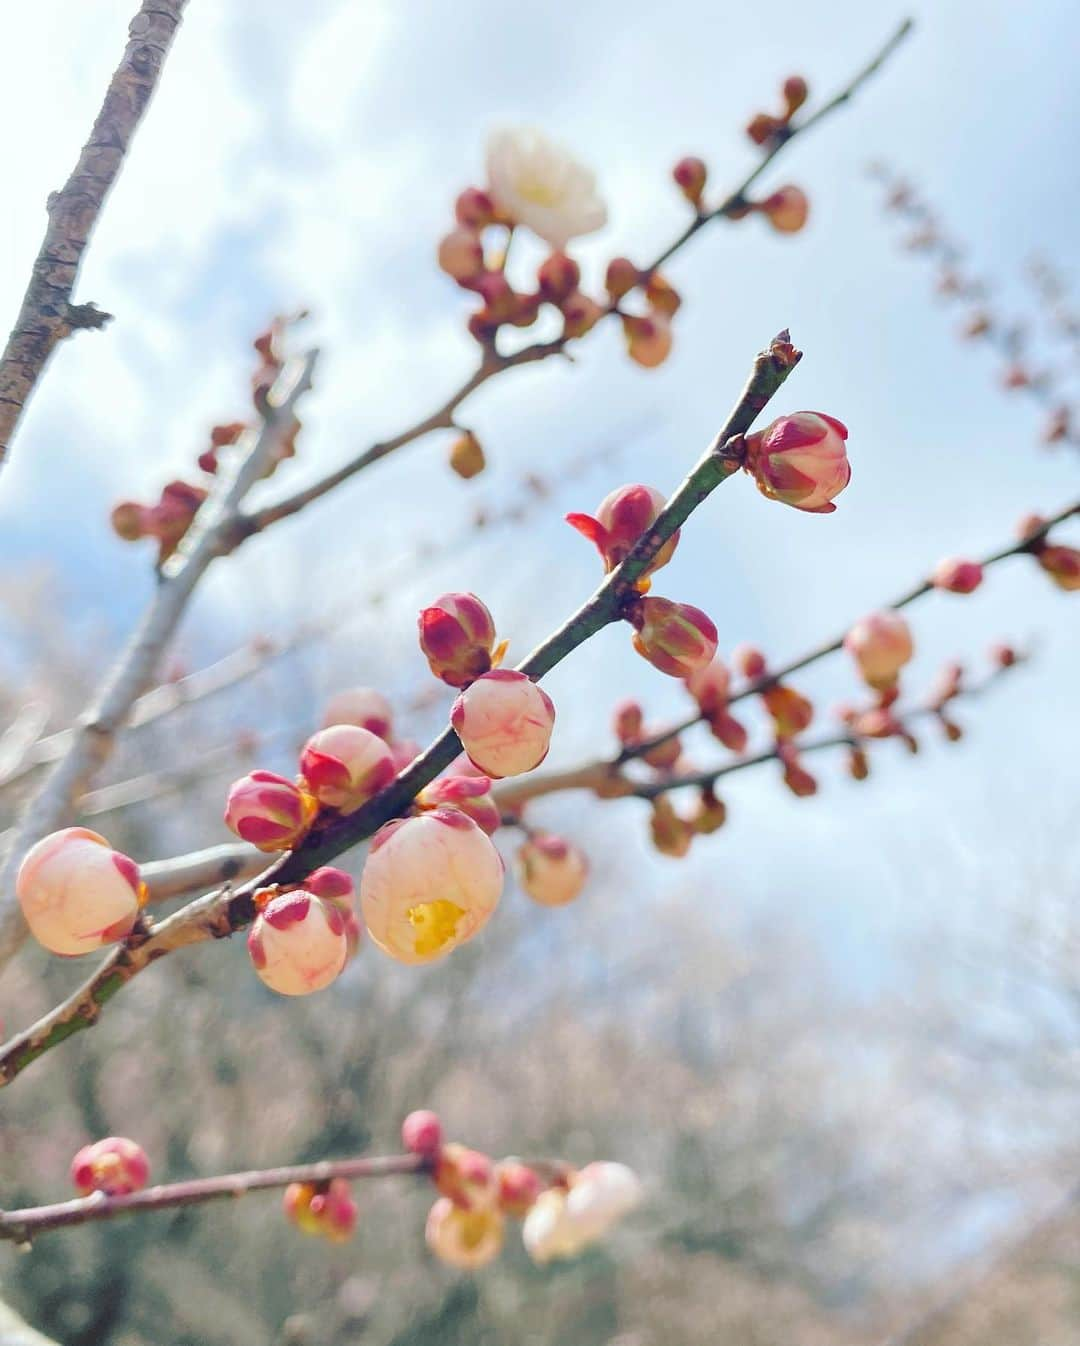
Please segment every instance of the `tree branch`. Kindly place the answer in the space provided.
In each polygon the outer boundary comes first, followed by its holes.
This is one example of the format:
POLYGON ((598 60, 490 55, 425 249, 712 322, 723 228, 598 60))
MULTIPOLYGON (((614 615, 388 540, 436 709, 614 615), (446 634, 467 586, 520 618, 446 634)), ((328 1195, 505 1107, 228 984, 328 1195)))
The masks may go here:
POLYGON ((91 134, 65 187, 48 199, 48 224, 16 322, 0 361, 0 468, 25 406, 56 343, 78 328, 101 328, 110 318, 90 304, 72 305, 71 297, 83 253, 108 193, 119 172, 131 140, 151 98, 188 0, 145 0, 129 27, 129 40, 122 59, 111 80, 91 134))

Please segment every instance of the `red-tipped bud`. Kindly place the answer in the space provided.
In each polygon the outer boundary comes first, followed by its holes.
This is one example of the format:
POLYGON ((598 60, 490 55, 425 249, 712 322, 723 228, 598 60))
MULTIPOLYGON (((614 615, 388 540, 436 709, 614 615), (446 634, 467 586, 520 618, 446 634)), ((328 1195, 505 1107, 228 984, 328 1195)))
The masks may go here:
POLYGON ((309 790, 322 805, 347 813, 352 812, 387 786, 396 774, 390 749, 383 739, 367 730, 354 725, 341 724, 330 726, 319 731, 306 742, 300 756, 300 769, 309 790))
POLYGON ((619 742, 625 745, 635 743, 641 738, 644 720, 642 707, 636 700, 628 699, 617 704, 613 712, 613 730, 619 742))
POLYGON ((914 648, 909 626, 900 614, 892 610, 885 610, 867 616, 855 624, 844 638, 843 646, 854 659, 864 680, 875 689, 887 689, 895 684, 901 668, 912 658, 914 648))
POLYGON ((645 597, 636 604, 629 619, 635 628, 633 644, 636 651, 662 672, 685 679, 708 664, 716 653, 717 631, 711 620, 705 613, 693 606, 658 597, 645 597))
POLYGON ((256 917, 247 940, 249 955, 258 976, 269 988, 281 994, 293 996, 305 995, 324 989, 335 980, 345 965, 348 955, 344 912, 338 902, 322 900, 309 890, 297 889, 275 896, 256 917))
POLYGON ((453 471, 464 479, 470 479, 483 471, 486 465, 486 459, 482 446, 472 431, 465 431, 451 446, 449 452, 449 463, 453 471))
POLYGON ((580 283, 580 269, 577 262, 562 252, 554 252, 541 264, 537 275, 539 291, 542 297, 549 302, 560 305, 577 289, 580 283))
POLYGON ((496 1163, 494 1173, 497 1203, 503 1213, 516 1218, 523 1218, 534 1203, 542 1190, 541 1180, 534 1170, 520 1160, 509 1158, 496 1163))
POLYGON ((24 857, 16 875, 15 893, 30 932, 43 947, 58 955, 73 956, 96 950, 131 933, 147 893, 137 865, 130 857, 111 849, 105 838, 85 828, 71 827, 50 834, 35 844, 24 857))
POLYGON ((847 429, 841 422, 822 413, 801 412, 779 418, 762 431, 746 437, 746 469, 754 478, 759 489, 765 496, 807 512, 830 513, 836 509, 831 500, 847 486, 851 474, 846 452, 847 429))
POLYGON ((343 905, 351 904, 356 896, 353 881, 349 874, 338 868, 327 866, 313 871, 304 881, 304 888, 321 899, 343 905))
MULTIPOLYGON (((566 521, 596 545, 604 561, 605 570, 610 572, 628 556, 642 536, 655 522, 666 502, 660 492, 639 484, 628 484, 611 492, 600 504, 595 517, 578 513, 567 514, 566 521)), ((678 543, 679 534, 677 530, 665 543, 648 567, 650 575, 668 563, 678 543)))
POLYGON ((783 765, 783 780, 788 789, 798 797, 809 797, 817 792, 817 781, 800 763, 797 753, 787 744, 781 744, 778 750, 778 756, 783 765))
POLYGON ((304 1233, 325 1238, 334 1243, 344 1242, 351 1238, 357 1226, 358 1210, 347 1180, 333 1177, 327 1184, 293 1183, 286 1188, 283 1197, 283 1209, 287 1219, 304 1233))
POLYGON ((681 296, 660 272, 653 272, 646 284, 644 298, 655 312, 669 319, 678 311, 682 303, 681 296))
POLYGON ((484 272, 484 256, 482 244, 478 234, 468 228, 457 228, 444 237, 439 244, 437 256, 439 268, 460 284, 472 288, 484 272))
POLYGON ((793 688, 782 684, 773 684, 761 693, 762 703, 774 722, 776 735, 780 738, 790 738, 804 731, 812 723, 814 713, 812 703, 793 688))
POLYGON ((786 121, 761 113, 754 116, 746 126, 746 134, 756 145, 763 146, 786 129, 786 121))
POLYGON ((728 712, 721 710, 707 716, 710 730, 714 737, 731 751, 740 754, 744 752, 747 746, 749 737, 746 728, 728 712))
POLYGON ((807 100, 809 93, 807 81, 803 77, 797 75, 786 78, 782 86, 782 93, 787 113, 789 118, 803 106, 807 100))
POLYGON ((936 566, 931 577, 932 584, 938 589, 959 594, 970 594, 978 588, 983 579, 983 569, 980 563, 959 558, 947 558, 936 566))
POLYGON ((124 1137, 108 1137, 83 1147, 74 1155, 70 1170, 72 1184, 81 1196, 86 1196, 93 1192, 101 1192, 108 1196, 128 1195, 144 1188, 149 1180, 149 1163, 146 1153, 138 1143, 124 1137))
POLYGON ((561 906, 569 903, 580 895, 588 874, 588 861, 581 850, 563 838, 548 833, 536 833, 523 843, 517 853, 517 875, 523 891, 538 904, 546 906, 561 906))
POLYGON ((1049 544, 1041 547, 1036 553, 1036 558, 1039 564, 1059 588, 1066 592, 1072 592, 1080 589, 1080 550, 1064 545, 1049 544))
POLYGON ((460 810, 490 836, 502 825, 500 811, 491 793, 491 781, 484 775, 449 775, 441 778, 426 786, 417 797, 416 802, 421 808, 451 807, 460 810))
POLYGON ((670 320, 658 311, 645 316, 622 314, 622 324, 628 354, 636 363, 646 368, 655 368, 664 362, 670 353, 673 340, 670 320))
POLYGON ((212 448, 201 453, 197 459, 197 464, 201 470, 210 475, 216 474, 218 467, 218 459, 216 453, 212 448))
POLYGON ((512 670, 496 669, 478 678, 460 693, 451 711, 451 723, 472 763, 494 780, 530 771, 542 762, 548 751, 556 710, 548 695, 525 674, 512 670))
POLYGON ((473 230, 482 229, 496 221, 496 211, 494 203, 489 193, 479 188, 471 187, 461 192, 455 203, 455 216, 459 225, 473 230))
POLYGON ((806 225, 809 212, 809 201, 805 193, 797 187, 790 184, 779 189, 757 205, 758 211, 764 215, 775 230, 782 233, 797 233, 806 225))
POLYGON ((620 256, 612 259, 607 266, 605 277, 605 287, 611 299, 616 302, 638 286, 641 280, 641 274, 638 269, 628 258, 620 256))
POLYGON ((604 314, 604 309, 590 297, 579 290, 573 290, 559 305, 564 317, 563 334, 566 338, 578 338, 590 331, 604 314))
POLYGON ((687 200, 696 207, 700 207, 707 179, 707 169, 703 160, 695 156, 685 156, 676 163, 672 171, 673 179, 687 200))
POLYGON ((664 771, 669 771, 677 764, 682 754, 682 745, 677 735, 665 739, 660 743, 641 753, 641 760, 654 769, 664 771))
POLYGON ((762 651, 753 645, 744 643, 737 646, 732 653, 732 663, 741 676, 749 681, 756 681, 766 676, 767 672, 767 661, 762 651))
POLYGON ((1006 668, 1014 666, 1018 658, 1016 650, 1008 644, 1000 643, 992 647, 990 651, 990 658, 999 668, 1006 668))
POLYGON ((433 1156, 438 1152, 442 1144, 443 1134, 442 1122, 434 1111, 424 1109, 411 1112, 402 1122, 401 1135, 404 1148, 411 1153, 424 1156, 433 1156))
POLYGON ((465 687, 491 668, 496 631, 490 612, 481 600, 472 593, 447 593, 437 599, 433 605, 422 610, 418 618, 419 643, 433 674, 452 687, 459 688, 465 687))
POLYGON ((238 836, 261 850, 269 852, 290 849, 305 836, 318 810, 317 801, 306 791, 284 777, 265 770, 257 770, 235 781, 229 791, 225 812, 225 824, 238 836))
POLYGON ((711 663, 693 673, 686 680, 687 690, 696 702, 703 716, 707 718, 723 710, 728 702, 730 687, 730 673, 721 659, 714 659, 711 663))

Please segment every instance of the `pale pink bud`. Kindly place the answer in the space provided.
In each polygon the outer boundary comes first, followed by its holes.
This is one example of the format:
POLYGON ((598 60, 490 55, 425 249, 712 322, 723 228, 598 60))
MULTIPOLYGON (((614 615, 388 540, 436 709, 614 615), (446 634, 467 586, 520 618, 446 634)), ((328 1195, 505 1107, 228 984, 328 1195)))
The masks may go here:
POLYGON ((673 337, 670 321, 663 313, 655 312, 645 316, 622 314, 622 322, 627 351, 631 359, 645 368, 655 368, 666 360, 672 349, 673 337))
POLYGON ((578 1173, 571 1184, 566 1204, 566 1213, 579 1236, 590 1242, 603 1237, 642 1202, 643 1194, 641 1182, 630 1168, 620 1163, 603 1161, 589 1164, 578 1173))
POLYGON ((546 693, 523 673, 512 670, 497 669, 483 675, 462 691, 452 707, 451 723, 472 763, 494 780, 534 770, 547 756, 555 715, 555 708, 546 693))
POLYGON ((711 662, 717 650, 717 631, 710 618, 700 609, 660 597, 645 597, 636 604, 630 616, 635 632, 633 639, 634 648, 655 667, 669 675, 685 679, 711 662))
POLYGON ((782 87, 782 93, 785 103, 788 117, 790 117, 803 106, 807 100, 809 93, 807 81, 803 77, 797 75, 786 78, 782 87))
POLYGON ((748 741, 748 733, 745 727, 728 712, 721 710, 708 716, 710 730, 714 737, 733 752, 740 753, 745 751, 748 741))
POLYGON ((461 285, 472 285, 484 270, 484 259, 482 243, 477 233, 470 229, 460 227, 452 231, 441 240, 438 250, 438 266, 461 285))
POLYGON ((868 615, 855 624, 844 638, 844 647, 855 660, 863 678, 872 688, 883 689, 894 685, 901 668, 913 657, 913 643, 908 624, 900 614, 891 609, 868 615))
POLYGON ((340 724, 319 730, 305 744, 300 757, 300 769, 310 791, 322 805, 338 809, 344 813, 352 812, 388 785, 396 774, 390 749, 383 739, 367 730, 354 725, 340 724))
POLYGON ((725 708, 729 699, 730 681, 730 673, 721 659, 715 658, 708 664, 692 672, 685 680, 686 688, 697 704, 703 716, 709 718, 725 708))
POLYGON ((358 1219, 358 1209, 347 1180, 333 1177, 324 1187, 309 1183, 293 1183, 286 1188, 283 1197, 283 1207, 286 1217, 304 1233, 324 1237, 335 1243, 348 1241, 355 1232, 358 1219))
POLYGON ((1080 589, 1080 550, 1064 545, 1050 544, 1042 547, 1035 555, 1039 564, 1059 588, 1068 593, 1080 589))
POLYGON ((673 179, 689 202, 696 207, 700 206, 707 179, 707 169, 703 160, 695 156, 685 156, 676 163, 672 171, 673 179))
POLYGON ((89 829, 72 827, 48 835, 31 848, 22 861, 16 879, 16 895, 31 933, 42 946, 56 954, 71 956, 90 952, 129 934, 135 924, 146 890, 134 860, 110 848, 106 839, 89 829))
POLYGON ((526 894, 541 906, 560 906, 569 903, 580 895, 588 874, 588 862, 582 851, 561 837, 545 833, 537 833, 527 839, 517 851, 517 872, 519 881, 526 894))
MULTIPOLYGON (((566 521, 596 546, 604 561, 605 570, 610 572, 626 558, 640 539, 653 525, 667 502, 658 490, 639 484, 627 484, 609 493, 599 505, 595 517, 580 513, 566 514, 566 521)), ((679 534, 678 530, 664 544, 647 569, 650 574, 668 563, 677 545, 679 534)))
POLYGON ((314 798, 291 781, 275 773, 257 769, 232 784, 228 795, 224 818, 227 826, 242 839, 266 852, 290 849, 305 836, 317 812, 318 806, 314 798))
MULTIPOLYGON (((676 735, 665 739, 660 743, 641 753, 641 758, 647 765, 659 770, 671 770, 680 759, 682 752, 681 741, 676 735)), ((650 737, 660 731, 654 730, 649 730, 645 737, 650 737)))
POLYGON ((404 1119, 401 1130, 402 1142, 405 1149, 414 1154, 428 1156, 436 1154, 441 1147, 443 1132, 441 1121, 436 1113, 430 1110, 414 1110, 404 1119))
POLYGON ((421 963, 443 957, 478 933, 490 917, 500 898, 504 878, 502 859, 488 836, 463 813, 455 809, 441 808, 409 818, 395 820, 383 826, 372 840, 361 877, 360 898, 363 916, 370 938, 386 953, 404 963, 421 963))
POLYGON ((484 775, 453 775, 443 777, 426 786, 417 797, 416 801, 423 809, 444 806, 458 809, 469 817, 490 836, 501 826, 501 813, 491 793, 491 781, 484 775))
POLYGON ((792 233, 800 231, 806 223, 809 212, 809 202, 805 193, 798 187, 789 185, 779 189, 764 200, 757 207, 760 212, 764 214, 774 229, 783 233, 792 233))
POLYGON ((544 299, 552 303, 561 305, 578 287, 580 280, 580 268, 574 260, 562 252, 555 252, 548 257, 539 268, 538 277, 539 292, 544 299))
POLYGON ((459 224, 470 229, 482 229, 496 221, 496 210, 493 200, 488 192, 478 188, 470 187, 461 192, 455 203, 455 215, 459 224))
POLYGON ((138 1191, 146 1186, 149 1178, 149 1163, 146 1153, 138 1143, 124 1137, 108 1137, 82 1147, 73 1158, 70 1170, 72 1184, 82 1197, 98 1191, 108 1196, 124 1196, 138 1191))
POLYGON ((447 593, 420 612, 418 620, 419 644, 434 675, 455 689, 464 687, 491 668, 496 633, 493 620, 487 607, 476 595, 469 593, 447 593))
POLYGON ((959 594, 970 594, 982 583, 983 569, 980 563, 956 558, 947 558, 938 564, 931 577, 931 581, 936 588, 959 594))
POLYGON ((248 950, 257 975, 271 989, 286 995, 305 995, 323 989, 334 981, 344 966, 348 955, 344 916, 335 902, 321 900, 310 892, 300 889, 274 897, 256 918, 248 938, 248 950))
POLYGON ((504 1238, 504 1217, 496 1207, 464 1209, 458 1207, 446 1197, 442 1197, 431 1207, 425 1227, 425 1238, 430 1251, 442 1261, 459 1269, 472 1270, 489 1264, 501 1251, 504 1238))
POLYGON ((753 476, 760 491, 767 497, 809 512, 828 513, 836 509, 831 502, 847 485, 850 479, 850 467, 846 454, 847 429, 841 422, 822 413, 802 412, 777 419, 764 430, 746 437, 746 470, 753 476))
POLYGON ((617 739, 626 746, 641 739, 644 721, 642 707, 636 700, 628 699, 617 704, 613 713, 613 727, 617 739))
POLYGON ((542 1190, 541 1180, 535 1171, 520 1160, 508 1158, 495 1165, 494 1175, 496 1190, 496 1198, 499 1208, 506 1214, 521 1219, 534 1203, 542 1190))
POLYGON ((359 726, 388 741, 392 733, 393 713, 390 704, 382 694, 372 688, 356 687, 334 694, 326 704, 321 727, 339 724, 350 724, 359 726))
POLYGON ((755 646, 748 644, 740 644, 732 651, 732 661, 734 666, 742 676, 749 681, 756 681, 764 677, 767 672, 767 662, 764 653, 755 646))

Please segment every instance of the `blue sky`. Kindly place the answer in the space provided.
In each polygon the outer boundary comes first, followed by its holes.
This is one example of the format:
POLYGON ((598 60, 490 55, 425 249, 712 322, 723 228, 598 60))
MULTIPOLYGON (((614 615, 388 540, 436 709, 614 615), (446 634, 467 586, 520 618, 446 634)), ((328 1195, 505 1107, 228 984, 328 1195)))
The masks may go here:
MULTIPOLYGON (((717 185, 734 184, 754 161, 740 127, 795 70, 826 96, 863 63, 907 11, 853 3, 745 5, 707 3, 536 5, 334 0, 192 3, 164 81, 90 250, 78 293, 118 315, 113 326, 62 348, 24 423, 0 485, 0 580, 48 562, 73 612, 118 630, 151 583, 143 555, 110 536, 107 511, 118 496, 148 497, 188 465, 211 421, 232 416, 245 392, 250 337, 272 311, 309 304, 325 355, 290 482, 298 483, 442 401, 473 360, 459 295, 432 262, 456 190, 480 177, 484 136, 494 123, 539 124, 595 165, 612 222, 579 250, 593 279, 613 252, 649 256, 686 218, 666 175, 678 154, 701 153, 717 185)), ((578 363, 534 366, 485 389, 463 414, 488 446, 493 472, 472 486, 448 477, 438 439, 415 446, 350 485, 318 512, 255 542, 204 586, 183 640, 206 657, 369 582, 420 533, 437 537, 484 496, 640 422, 618 460, 554 496, 529 536, 469 550, 399 586, 374 628, 348 634, 366 667, 384 657, 387 688, 415 682, 414 610, 436 590, 476 587, 522 654, 595 582, 595 557, 559 520, 629 478, 672 489, 739 391, 753 351, 785 324, 807 354, 776 409, 820 408, 848 422, 854 478, 835 515, 820 519, 768 504, 743 479, 726 487, 693 521, 659 591, 705 606, 720 627, 722 650, 751 639, 782 661, 900 591, 944 554, 990 550, 1027 509, 1053 510, 1076 492, 1076 459, 1040 452, 1031 405, 999 394, 989 353, 959 343, 924 263, 900 251, 864 164, 880 157, 913 179, 969 245, 973 268, 999 282, 1005 308, 1023 304, 1022 262, 1041 250, 1076 280, 1076 9, 1072 4, 915 4, 916 35, 852 105, 780 159, 767 183, 799 182, 812 198, 811 224, 795 239, 776 238, 756 220, 709 230, 669 270, 684 297, 672 360, 655 374, 631 367, 611 330, 583 344, 578 363)), ((1037 663, 960 716, 973 732, 963 744, 910 761, 891 743, 877 752, 873 784, 856 789, 832 768, 817 800, 792 800, 766 770, 733 783, 731 826, 682 868, 649 856, 633 805, 619 805, 639 874, 658 891, 697 882, 734 930, 750 912, 795 925, 828 949, 843 987, 859 995, 915 975, 910 948, 1012 908, 1039 857, 1056 856, 1075 821, 1076 771, 1061 750, 1076 729, 1077 609, 1028 563, 1014 563, 971 599, 934 598, 915 609, 917 689, 946 656, 974 657, 997 637, 1037 641, 1037 663)), ((7 18, 0 60, 0 113, 23 128, 6 146, 0 309, 13 315, 42 230, 44 198, 67 174, 122 44, 132 0, 50 0, 7 18)), ((560 713, 554 763, 605 748, 610 702, 633 691, 657 720, 684 707, 678 688, 629 655, 624 631, 611 630, 549 679, 560 713)), ((856 688, 849 668, 837 658, 802 680, 824 709, 856 688)), ((554 801, 541 816, 576 825, 580 801, 554 801)), ((1050 901, 1069 879, 1065 857, 1047 868, 1050 901)), ((585 827, 597 839, 608 818, 597 805, 585 827)))

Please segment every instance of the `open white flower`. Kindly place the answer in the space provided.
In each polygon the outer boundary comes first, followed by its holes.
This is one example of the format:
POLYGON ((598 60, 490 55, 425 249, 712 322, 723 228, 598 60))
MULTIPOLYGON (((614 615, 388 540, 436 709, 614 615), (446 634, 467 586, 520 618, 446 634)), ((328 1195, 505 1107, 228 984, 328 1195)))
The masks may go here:
POLYGON ((641 1202, 642 1185, 632 1170, 622 1164, 610 1162, 596 1162, 586 1166, 572 1180, 569 1193, 554 1188, 541 1193, 525 1218, 522 1235, 526 1250, 534 1262, 542 1264, 552 1260, 572 1258, 603 1237, 641 1202))
POLYGON ((562 250, 571 238, 594 232, 607 222, 606 206, 597 194, 594 173, 534 128, 498 129, 490 135, 487 147, 487 169, 490 192, 500 210, 532 231, 556 249, 562 250))

